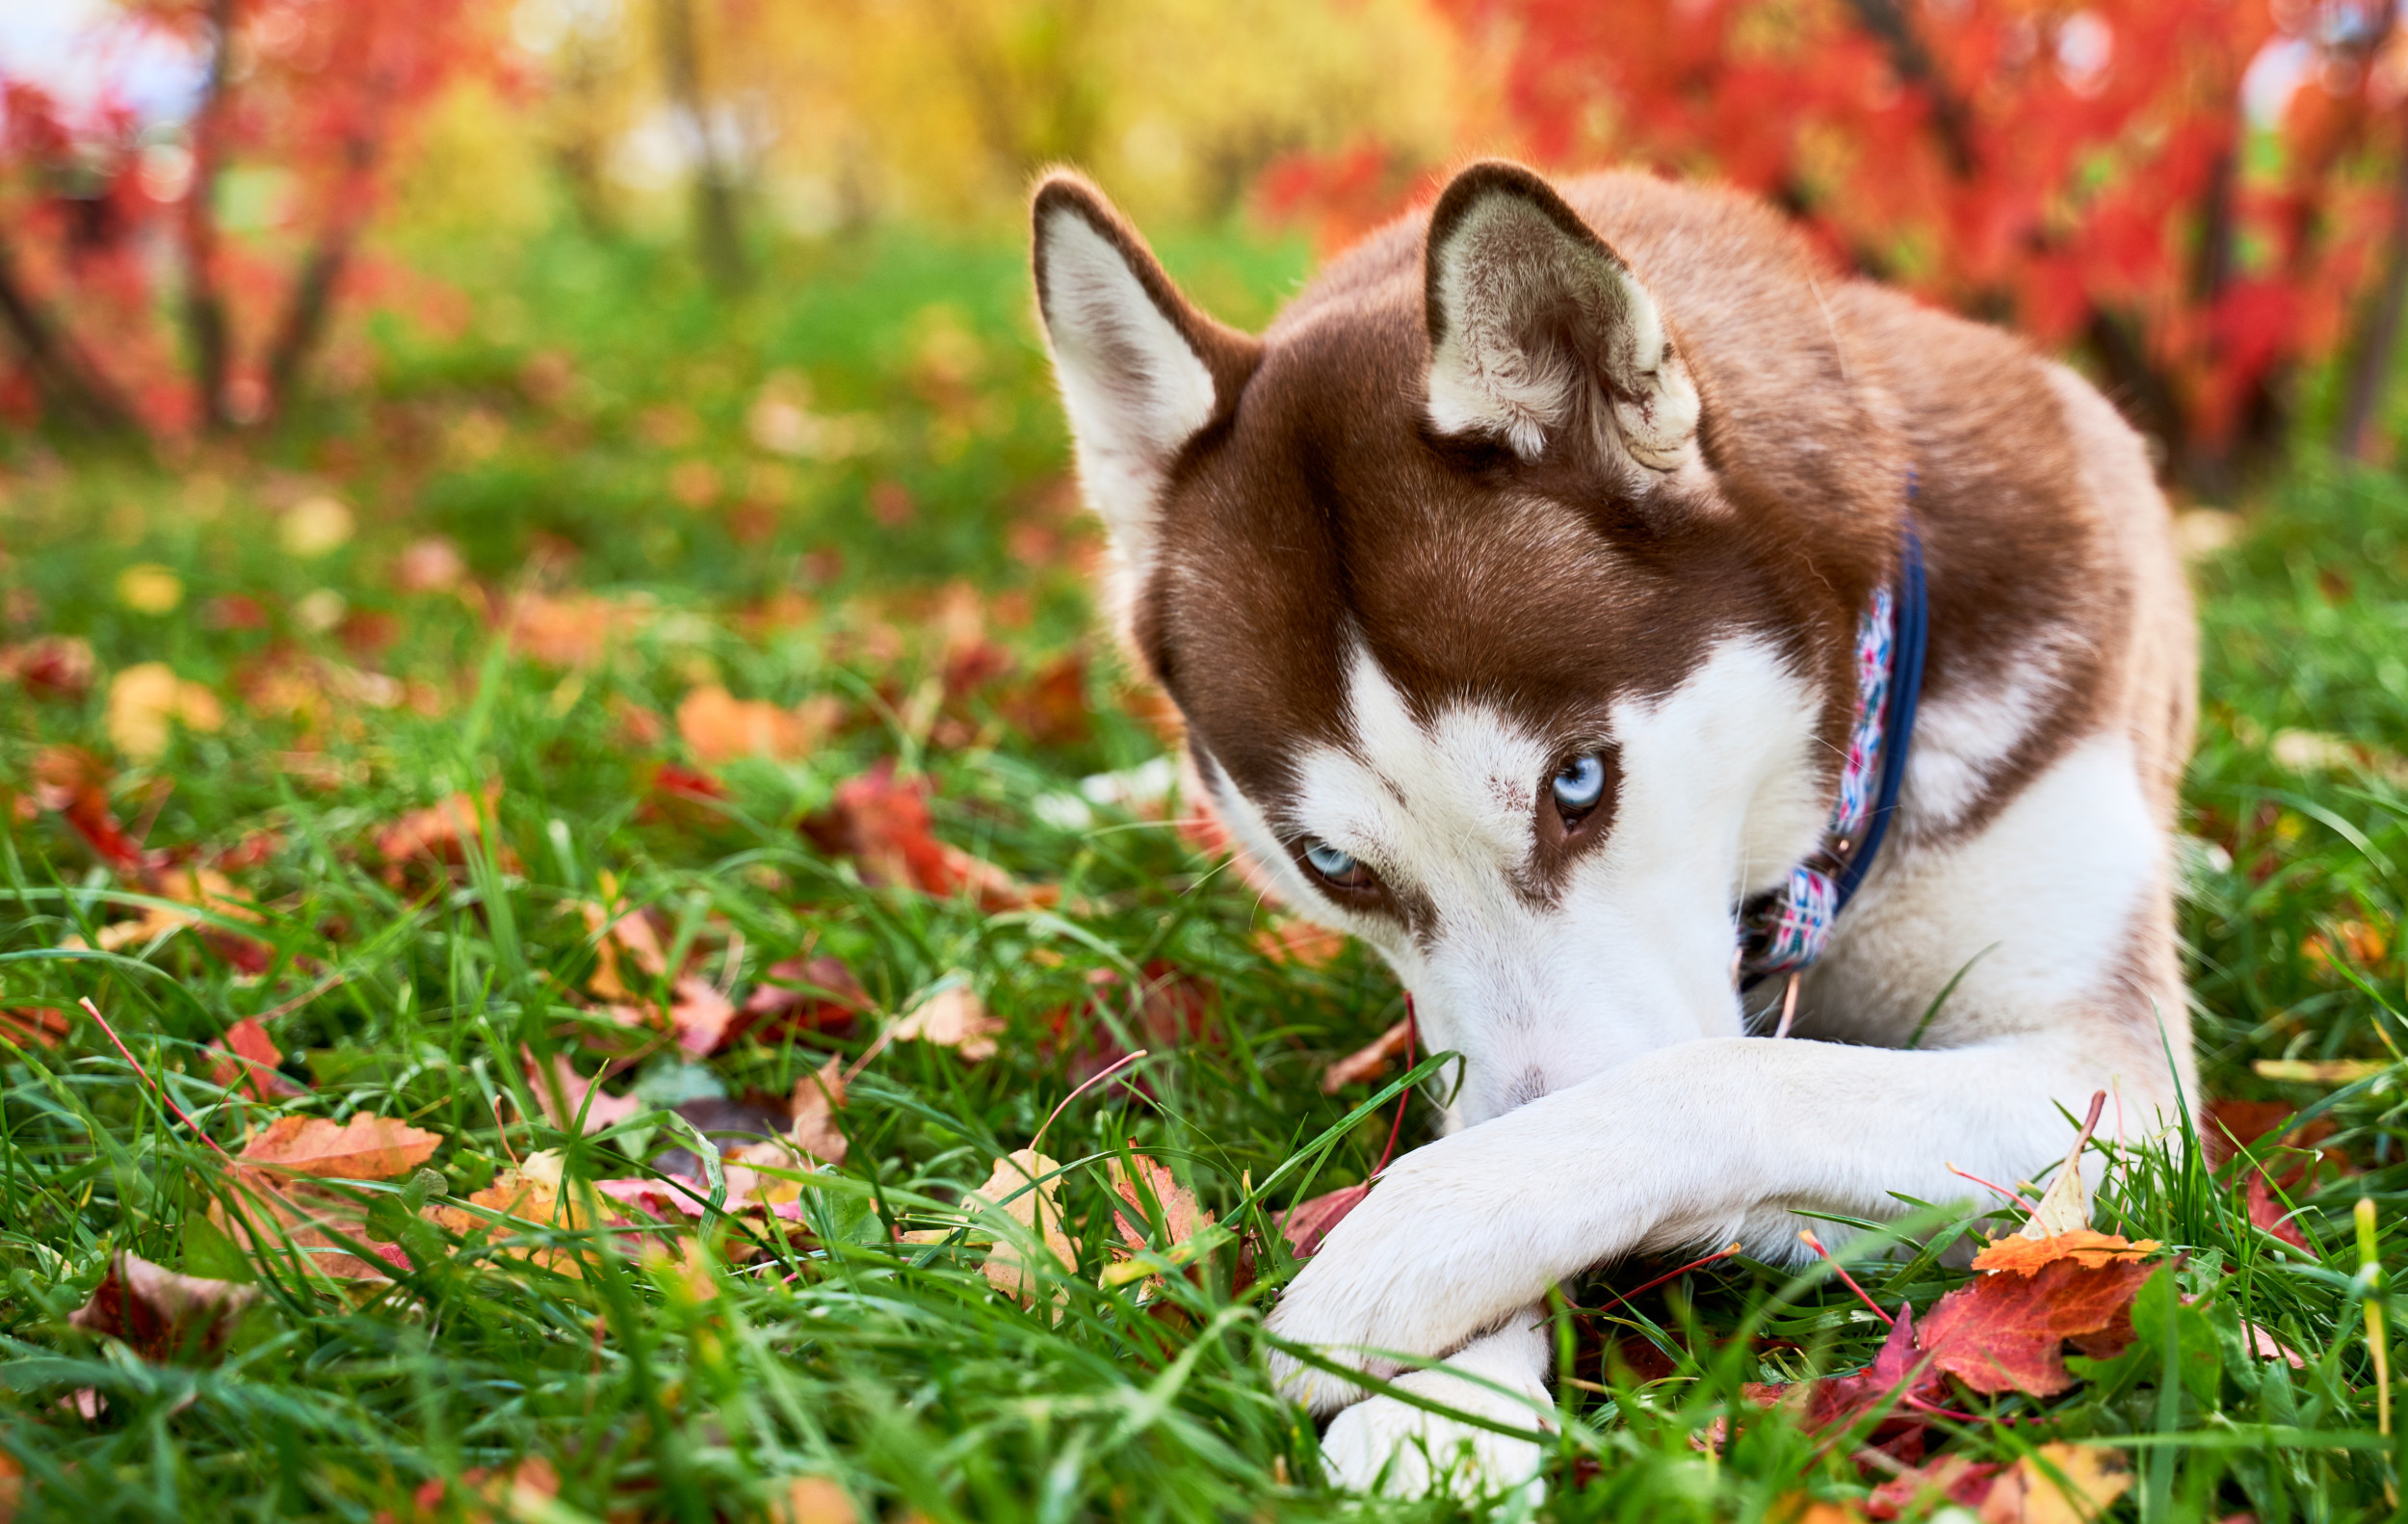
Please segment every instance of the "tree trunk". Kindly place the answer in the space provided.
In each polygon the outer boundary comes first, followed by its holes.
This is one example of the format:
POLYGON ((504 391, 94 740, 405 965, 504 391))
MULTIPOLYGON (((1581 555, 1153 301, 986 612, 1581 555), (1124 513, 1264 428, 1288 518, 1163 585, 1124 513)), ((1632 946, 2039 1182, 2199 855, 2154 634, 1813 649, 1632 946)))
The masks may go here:
POLYGON ((746 283, 748 273, 736 216, 734 190, 712 131, 701 81, 698 40, 691 0, 656 0, 656 16, 663 61, 669 95, 688 129, 694 157, 695 234, 698 253, 706 275, 722 293, 739 290, 746 283))
POLYGON ((375 180, 388 126, 387 109, 398 85, 389 72, 378 71, 367 83, 368 104, 357 118, 360 125, 345 145, 341 177, 331 192, 327 212, 315 242, 296 277, 270 347, 267 360, 268 420, 286 416, 299 392, 301 376, 321 338, 337 288, 374 205, 375 180))
POLYGON ((182 206, 181 225, 185 273, 185 317, 198 416, 203 430, 222 432, 231 423, 226 391, 230 357, 227 324, 218 277, 218 239, 214 197, 223 152, 224 117, 238 0, 211 0, 209 14, 214 35, 209 71, 191 131, 192 175, 182 206))
POLYGON ((2372 295, 2370 315, 2361 327, 2360 345, 2349 364, 2333 439, 2336 452, 2362 461, 2372 461, 2381 441, 2376 424, 2395 360, 2404 306, 2408 306, 2408 153, 2403 153, 2395 173, 2388 251, 2379 285, 2372 295))
POLYGON ((141 432, 136 414, 111 382, 90 364, 72 339, 54 321, 17 276, 7 242, 0 240, 0 323, 5 325, 25 355, 40 393, 49 406, 91 427, 109 431, 141 432))

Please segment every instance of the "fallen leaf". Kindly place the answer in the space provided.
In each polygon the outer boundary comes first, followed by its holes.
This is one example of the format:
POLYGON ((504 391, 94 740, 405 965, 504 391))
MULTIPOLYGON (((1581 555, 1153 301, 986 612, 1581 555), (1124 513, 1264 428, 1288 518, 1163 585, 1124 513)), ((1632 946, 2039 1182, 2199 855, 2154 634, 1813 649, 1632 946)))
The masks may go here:
POLYGON ((2032 1274, 2047 1264, 2065 1259, 2094 1270, 2113 1261, 2137 1260, 2159 1249, 2157 1241, 2131 1241, 2085 1227, 2055 1236, 2036 1238, 2019 1234, 1989 1244, 1972 1262, 1973 1270, 2032 1274))
POLYGON ((2253 1064, 2253 1071, 2263 1078, 2279 1081, 2332 1085, 2346 1085, 2385 1072, 2393 1066, 2389 1062, 2367 1060, 2260 1060, 2253 1064))
POLYGON ((1373 1187, 1369 1181, 1322 1195, 1298 1203, 1281 1216, 1279 1226, 1296 1257, 1309 1257, 1317 1251, 1331 1230, 1363 1200, 1373 1187))
POLYGON ((1910 1305, 1902 1302, 1873 1361, 1860 1371, 1786 1384, 1748 1383, 1742 1394, 1765 1406, 1784 1405, 1796 1413, 1801 1428, 1811 1432, 1850 1425, 1879 1409, 1887 1412, 1875 1434, 1878 1439, 1922 1424, 1914 1409, 1930 1406, 1946 1393, 1946 1381, 1939 1370, 1917 1354, 1917 1328, 1910 1305))
POLYGON ((2107 1095, 2104 1090, 2094 1093, 2087 1116, 2055 1174, 2021 1230, 2021 1237, 2033 1240, 2055 1238, 2089 1229, 2090 1206, 2088 1189, 2081 1169, 2081 1156, 2104 1111, 2107 1095))
POLYGON ((1164 1236, 1158 1248, 1168 1248, 1187 1242, 1213 1221, 1213 1215, 1202 1210, 1193 1193, 1180 1184, 1166 1168, 1144 1154, 1134 1154, 1126 1167, 1116 1158, 1111 1161, 1108 1175, 1118 1200, 1112 1222, 1122 1241, 1132 1249, 1145 1249, 1151 1245, 1151 1223, 1159 1214, 1164 1236))
POLYGON ((2269 1138, 2278 1145, 2313 1150, 2336 1132, 2336 1123, 2331 1117, 2317 1117, 2302 1126, 2290 1125, 2301 1108, 2288 1101, 2238 1100, 2227 1098, 2209 1102, 2209 1124, 2205 1138, 2212 1165, 2221 1165, 2236 1149, 2246 1148, 2269 1138))
POLYGON ((123 829, 114 813, 107 789, 112 768, 99 757, 80 748, 50 746, 36 752, 30 770, 30 797, 39 808, 59 813, 101 863, 121 879, 137 880, 164 861, 163 855, 148 853, 123 829))
POLYGON ((674 716, 678 734, 694 759, 708 768, 744 756, 760 756, 782 760, 800 759, 821 745, 842 717, 842 703, 831 696, 821 696, 791 710, 761 700, 744 700, 733 697, 722 686, 707 685, 692 690, 680 703, 674 716))
MULTIPOLYGON (((1150 1053, 1218 1040, 1212 1025, 1218 993, 1210 982, 1186 972, 1167 960, 1158 959, 1145 964, 1137 1000, 1129 1001, 1126 982, 1113 970, 1095 970, 1087 976, 1088 990, 1084 1000, 1059 1008, 1048 1019, 1052 1042, 1065 1052, 1068 1081, 1078 1086, 1124 1063, 1134 1050, 1123 1035, 1150 1053)), ((1129 1076, 1125 1082, 1150 1097, 1154 1091, 1142 1073, 1129 1076)))
POLYGON ((229 1089, 237 1088, 260 1101, 301 1095, 305 1090, 277 1070, 284 1057, 257 1018, 245 1018, 234 1023, 220 1038, 210 1044, 211 1051, 225 1055, 211 1062, 211 1077, 214 1083, 229 1089))
POLYGON ((76 701, 87 696, 97 677, 98 666, 90 643, 80 637, 48 634, 27 642, 0 647, 0 680, 14 681, 35 698, 76 701))
POLYGON ((646 912, 637 908, 613 919, 603 906, 589 901, 577 901, 575 905, 595 941, 596 968, 586 984, 594 995, 613 1000, 629 998, 633 993, 622 976, 618 959, 624 950, 646 977, 657 979, 667 971, 667 959, 646 912))
POLYGON ((1008 724, 1039 747, 1065 748, 1081 745, 1091 736, 1094 711, 1087 698, 1087 663, 1084 654, 1073 650, 1043 664, 1033 674, 994 697, 996 712, 1008 724))
POLYGON ((1398 1021, 1363 1048, 1329 1064, 1320 1082, 1323 1094, 1333 1094, 1345 1087, 1383 1073, 1396 1059, 1407 1052, 1411 1044, 1413 1025, 1409 1017, 1398 1021))
POLYGON ((832 1166, 843 1164, 849 1147, 847 1138, 834 1122, 834 1113, 847 1103, 843 1056, 834 1054, 817 1070, 798 1078, 790 1104, 792 1121, 786 1137, 810 1159, 832 1166))
POLYGON ((203 685, 179 678, 166 663, 150 661, 118 670, 109 686, 105 724, 112 743, 121 754, 137 762, 152 762, 165 753, 175 725, 195 732, 215 732, 223 726, 223 706, 214 693, 203 685))
POLYGON ((2363 772, 2396 784, 2408 784, 2408 759, 2381 748, 2323 732, 2288 729, 2276 732, 2269 743, 2268 751, 2275 763, 2292 772, 2363 772))
POLYGON ((824 955, 807 959, 792 958, 773 963, 743 1004, 740 1022, 730 1036, 753 1035, 772 1043, 787 1032, 843 1031, 850 1028, 861 1012, 871 1008, 871 998, 847 964, 839 958, 824 955))
POLYGON ((0 1008, 0 1038, 15 1042, 20 1047, 30 1044, 47 1048, 56 1047, 71 1031, 71 1021, 59 1007, 19 1007, 15 1008, 0 1008))
POLYGON ((2251 1222, 2285 1242, 2304 1250, 2309 1248, 2308 1241, 2293 1220, 2294 1214, 2276 1200, 2265 1171, 2261 1168, 2250 1170, 2245 1196, 2248 1215, 2251 1222))
POLYGON ((464 1524, 498 1524, 502 1521, 547 1517, 560 1487, 557 1471, 547 1459, 532 1458, 508 1468, 470 1467, 450 1483, 437 1478, 417 1487, 411 1500, 419 1520, 458 1519, 464 1524))
POLYGON ((1875 1486, 1867 1501, 1866 1515, 1871 1520, 1894 1520, 1914 1516, 1919 1517, 1946 1503, 1969 1510, 1979 1507, 1992 1488, 2002 1466, 1994 1462, 1977 1461, 1961 1455, 1949 1455, 1920 1468, 1910 1468, 1875 1486))
POLYGON ((865 882, 877 887, 910 888, 944 899, 969 893, 988 912, 1051 906, 1059 902, 1059 891, 1051 886, 1024 886, 998 867, 937 839, 932 831, 925 780, 898 781, 893 759, 887 758, 868 772, 838 784, 829 808, 805 820, 804 833, 824 852, 856 860, 865 882))
POLYGON ((404 1174, 426 1161, 443 1142, 439 1136, 389 1118, 362 1114, 340 1125, 325 1118, 282 1116, 249 1139, 239 1157, 246 1164, 262 1169, 325 1178, 358 1180, 385 1179, 404 1174))
POLYGON ((235 1208, 222 1196, 210 1201, 208 1220, 253 1258, 275 1257, 288 1265, 297 1260, 311 1273, 340 1281, 382 1281, 392 1269, 408 1269, 408 1258, 397 1244, 375 1244, 366 1237, 366 1209, 358 1202, 304 1178, 280 1178, 257 1168, 233 1170, 229 1182, 235 1208), (373 1260, 353 1252, 345 1242, 368 1248, 377 1258, 373 1260))
MULTIPOLYGON (((495 817, 501 786, 496 782, 487 784, 481 797, 459 792, 435 804, 408 812, 377 833, 374 845, 385 863, 384 877, 388 885, 399 888, 406 882, 406 871, 411 863, 427 862, 446 871, 466 865, 468 850, 481 845, 480 807, 487 820, 495 817)), ((506 851, 498 855, 506 870, 515 861, 506 851)))
POLYGON ((2132 1485, 2133 1478, 2123 1453, 2112 1449, 2054 1442, 2039 1446, 2034 1454, 2023 1457, 1992 1485, 1980 1508, 1979 1524, 2090 1524, 2132 1485))
POLYGON ((729 1026, 738 1012, 728 997, 708 980, 694 975, 678 979, 673 985, 669 1017, 678 1045, 688 1053, 699 1057, 716 1052, 725 1043, 729 1026))
POLYGON ((1271 961, 1313 969, 1325 968, 1343 954, 1349 939, 1344 934, 1316 925, 1299 917, 1287 917, 1258 933, 1251 940, 1255 949, 1271 961))
POLYGON ((427 537, 411 541, 395 560, 393 582, 399 591, 414 593, 449 591, 466 577, 469 568, 457 543, 443 537, 427 537))
POLYGON ((139 563, 123 568, 115 581, 118 603, 137 613, 161 616, 170 613, 182 604, 185 589, 183 581, 171 568, 153 563, 139 563))
POLYGON ((583 669, 598 665, 614 647, 641 630, 653 617, 651 607, 637 601, 618 602, 587 592, 556 597, 531 590, 516 594, 503 614, 504 632, 512 648, 541 663, 557 668, 583 669))
POLYGON ((148 1360, 163 1361, 179 1354, 212 1355, 221 1351, 244 1312, 258 1299, 258 1289, 226 1281, 177 1274, 127 1252, 113 1255, 106 1275, 84 1306, 68 1316, 70 1325, 88 1332, 120 1339, 148 1360))
POLYGON ((1775 1499, 1766 1511, 1766 1518, 1773 1524, 1866 1524, 1865 1515, 1844 1503, 1811 1499, 1803 1493, 1791 1493, 1775 1499))
POLYGON ((2062 1359, 2062 1345, 2071 1338, 2086 1353, 2103 1357, 2118 1352, 2132 1338, 2129 1307, 2153 1267, 2119 1257, 2093 1269, 2071 1258, 2055 1258, 2030 1274, 1990 1273, 1942 1298, 1925 1315, 1918 1343, 1938 1366, 1982 1394, 2018 1390, 2036 1397, 2055 1395, 2075 1383, 2062 1359))
POLYGON ((614 1096, 600 1089, 600 1076, 589 1080, 578 1073, 564 1055, 554 1054, 551 1078, 548 1082, 531 1051, 522 1048, 522 1062, 530 1089, 552 1125, 565 1131, 578 1124, 582 1135, 591 1137, 643 1111, 644 1103, 635 1095, 614 1096), (554 1081, 560 1097, 555 1100, 554 1081))
POLYGON ((860 1515, 849 1494, 835 1482, 825 1477, 800 1477, 792 1479, 771 1502, 769 1511, 772 1524, 858 1524, 860 1515))
POLYGON ((1008 1029, 1004 1021, 991 1015, 978 996, 963 985, 950 985, 934 993, 897 1023, 891 1034, 896 1040, 918 1040, 956 1050, 966 1063, 981 1063, 997 1053, 997 1038, 1008 1029))
MULTIPOLYGON (((1025 1229, 1025 1242, 998 1236, 982 1269, 989 1282, 1027 1305, 1034 1304, 1042 1274, 1032 1260, 1032 1250, 1051 1257, 1056 1271, 1067 1270, 1075 1264, 1075 1248, 1062 1227, 1058 1163, 1033 1149, 1019 1149, 997 1161, 988 1182, 964 1196, 965 1206, 973 1202, 999 1209, 1025 1229)), ((1058 1287, 1054 1299, 1059 1301, 1066 1294, 1058 1287)))

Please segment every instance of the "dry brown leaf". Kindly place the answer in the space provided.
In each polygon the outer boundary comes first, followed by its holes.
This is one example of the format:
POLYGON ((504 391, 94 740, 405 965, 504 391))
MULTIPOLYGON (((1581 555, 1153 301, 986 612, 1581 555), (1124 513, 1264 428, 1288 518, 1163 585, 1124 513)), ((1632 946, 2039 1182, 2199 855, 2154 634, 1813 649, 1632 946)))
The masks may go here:
POLYGON ((848 1150, 848 1140, 834 1122, 833 1114, 847 1103, 842 1055, 831 1056, 820 1069, 798 1078, 790 1103, 791 1125, 786 1137, 809 1158, 832 1166, 844 1163, 848 1150))
MULTIPOLYGON (((982 1269, 990 1282, 1027 1305, 1034 1304, 1042 1275, 1032 1260, 1033 1252, 1042 1252, 1055 1260, 1054 1272, 1065 1271, 1075 1264, 1075 1250, 1062 1225, 1059 1163, 1032 1149, 1019 1149, 997 1161, 988 1182, 965 1196, 964 1205, 981 1204, 999 1209, 1027 1230, 1019 1239, 998 1236, 982 1269)), ((1053 1295, 1057 1302, 1066 1294, 1058 1286, 1053 1295)))
POLYGON ((941 988, 901 1020, 892 1031, 893 1039, 917 1040, 955 1049, 966 1062, 978 1063, 992 1057, 998 1049, 997 1038, 1007 1030, 1007 1024, 992 1015, 978 996, 965 985, 954 985, 941 988))
POLYGON ((1329 1064, 1320 1082, 1323 1094, 1333 1094, 1346 1086, 1379 1075, 1399 1057, 1408 1051, 1412 1041, 1412 1023, 1409 1017, 1400 1019, 1363 1048, 1329 1064))
POLYGON ((334 1179, 381 1180, 404 1174, 426 1161, 443 1141, 439 1136, 390 1118, 362 1114, 340 1125, 320 1117, 281 1117, 248 1141, 240 1157, 246 1165, 280 1172, 334 1179))
POLYGON ((1994 1483, 1979 1511, 1980 1524, 2091 1524, 2132 1485, 2133 1478, 2122 1453, 2112 1449, 2055 1442, 2040 1446, 2034 1455, 2024 1457, 1994 1483))
POLYGON ((108 1272, 86 1304, 68 1317, 70 1325, 91 1333, 119 1338, 148 1360, 160 1361, 181 1353, 213 1354, 222 1348, 242 1315, 259 1296, 257 1288, 175 1273, 122 1251, 112 1258, 108 1272))

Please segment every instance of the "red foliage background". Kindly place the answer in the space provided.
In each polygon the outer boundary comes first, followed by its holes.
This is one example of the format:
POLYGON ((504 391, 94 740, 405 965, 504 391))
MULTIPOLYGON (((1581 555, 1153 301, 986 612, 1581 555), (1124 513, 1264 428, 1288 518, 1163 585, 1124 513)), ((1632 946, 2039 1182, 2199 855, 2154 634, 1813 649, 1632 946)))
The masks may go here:
MULTIPOLYGON (((2011 323, 2046 345, 2082 350, 2114 397, 2165 449, 2169 475, 2218 491, 2283 443, 2302 365, 2332 356, 2358 328, 2383 352, 2363 367, 2378 383, 2389 355, 2382 298, 2397 304, 2398 269, 2373 280, 2387 206, 2408 218, 2408 187, 2395 188, 2408 92, 2408 52, 2394 0, 2092 0, 2081 5, 2022 0, 1438 0, 1464 34, 1502 62, 1505 110, 1527 156, 1556 170, 1620 162, 1728 181, 1771 197, 1795 215, 1844 263, 1979 317, 2011 323), (2261 58, 2302 76, 2272 120, 2250 121, 2242 81, 2261 58)), ((1348 156, 1279 166, 1263 188, 1271 211, 1319 219, 1329 236, 1350 234, 1394 208, 1413 188, 1374 145, 1348 156)), ((2343 398, 2344 434, 2366 429, 2367 398, 2343 398)))
POLYGON ((0 79, 0 314, 12 339, 0 404, 18 418, 47 408, 92 424, 164 434, 265 421, 288 407, 358 260, 358 244, 401 132, 447 81, 465 69, 493 67, 500 55, 493 10, 465 0, 141 0, 126 23, 189 46, 207 73, 196 114, 179 132, 146 128, 124 104, 105 99, 68 110, 28 81, 0 79), (218 223, 225 170, 236 166, 274 171, 277 212, 262 236, 228 237, 218 223))

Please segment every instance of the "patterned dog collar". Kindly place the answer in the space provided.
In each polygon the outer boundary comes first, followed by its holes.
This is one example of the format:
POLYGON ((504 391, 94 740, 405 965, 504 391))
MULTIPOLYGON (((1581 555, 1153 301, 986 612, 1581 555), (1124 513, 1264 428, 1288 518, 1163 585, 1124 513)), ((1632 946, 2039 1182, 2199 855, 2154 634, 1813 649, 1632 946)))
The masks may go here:
MULTIPOLYGON (((1898 586, 1878 588, 1859 622, 1856 648, 1857 696, 1847 752, 1822 845, 1809 860, 1793 868, 1786 883, 1751 901, 1742 910, 1738 969, 1745 989, 1770 975, 1794 975, 1819 959, 1829 944, 1835 923, 1872 865, 1896 812, 1913 730, 1922 676, 1928 616, 1921 543, 1910 513, 1905 528, 1898 586)), ((1793 983, 1780 1027, 1785 1035, 1795 1006, 1793 983)))

